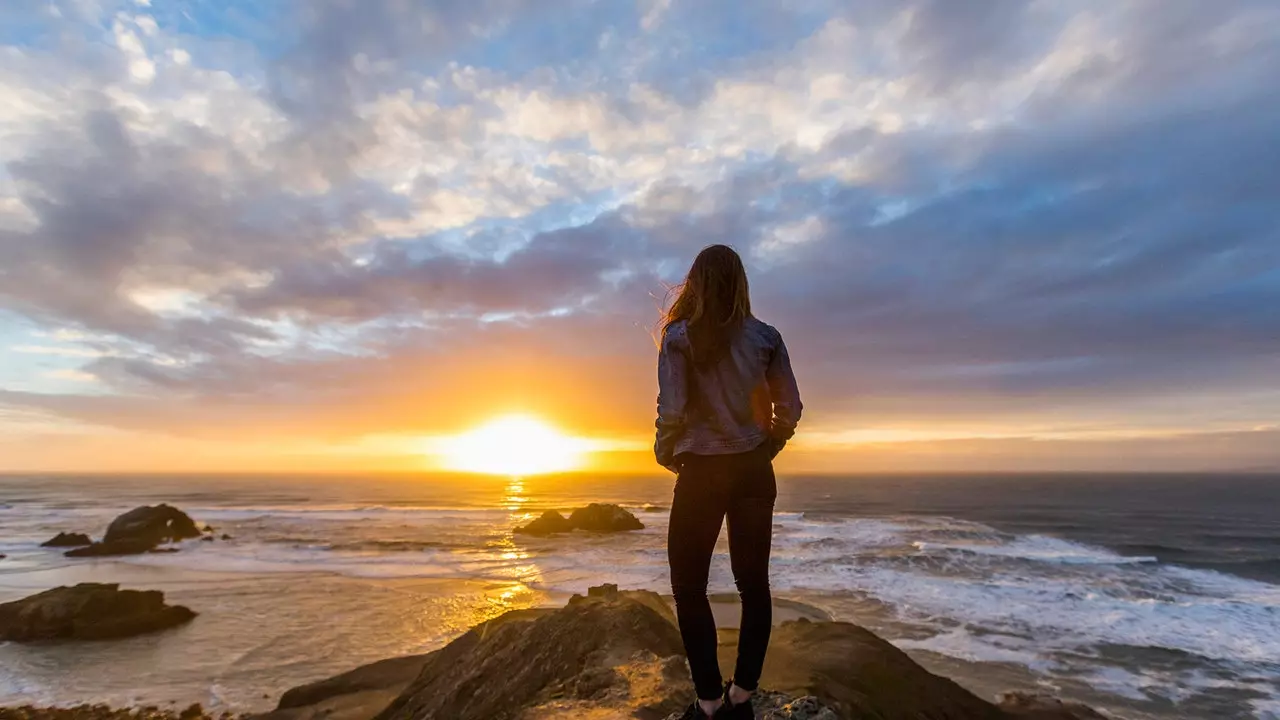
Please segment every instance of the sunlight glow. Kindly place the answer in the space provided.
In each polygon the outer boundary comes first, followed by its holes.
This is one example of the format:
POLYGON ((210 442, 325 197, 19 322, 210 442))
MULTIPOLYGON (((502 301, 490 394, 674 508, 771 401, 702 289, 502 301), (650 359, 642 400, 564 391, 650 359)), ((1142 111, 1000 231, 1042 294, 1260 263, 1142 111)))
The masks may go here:
POLYGON ((566 436, 550 425, 536 418, 520 415, 499 418, 469 432, 445 439, 439 444, 444 467, 451 470, 517 477, 567 471, 577 469, 583 465, 589 444, 583 440, 566 436))

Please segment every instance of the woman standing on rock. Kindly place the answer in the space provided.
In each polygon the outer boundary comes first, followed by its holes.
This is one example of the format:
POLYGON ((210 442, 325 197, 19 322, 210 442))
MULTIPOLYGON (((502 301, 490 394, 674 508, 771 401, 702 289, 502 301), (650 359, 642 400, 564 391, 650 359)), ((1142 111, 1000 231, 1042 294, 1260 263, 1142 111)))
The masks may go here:
POLYGON ((685 713, 686 720, 704 717, 753 718, 750 697, 757 687, 773 622, 768 570, 776 486, 772 461, 794 433, 803 406, 780 332, 751 315, 747 276, 740 256, 728 246, 714 245, 700 252, 665 317, 658 363, 659 387, 655 454, 659 463, 677 474, 668 538, 668 556, 679 625, 698 699, 685 713), (723 523, 727 517, 732 571, 741 597, 742 617, 734 679, 723 686, 717 655, 716 626, 707 594, 710 560, 723 523))

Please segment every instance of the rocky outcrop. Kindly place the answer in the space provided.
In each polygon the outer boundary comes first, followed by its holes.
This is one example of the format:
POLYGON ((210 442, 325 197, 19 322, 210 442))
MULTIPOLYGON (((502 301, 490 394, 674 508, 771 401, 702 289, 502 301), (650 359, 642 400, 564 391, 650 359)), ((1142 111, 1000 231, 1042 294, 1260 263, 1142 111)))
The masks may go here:
POLYGON ((378 716, 382 720, 434 718, 507 720, 521 715, 526 709, 568 701, 589 702, 596 706, 617 707, 639 705, 661 717, 680 704, 667 693, 637 692, 636 687, 667 687, 666 677, 679 682, 684 676, 667 669, 665 660, 682 652, 679 632, 669 620, 646 603, 615 594, 612 598, 575 596, 565 608, 532 616, 521 622, 486 623, 443 649, 425 663, 420 674, 398 698, 378 716))
POLYGON ((64 553, 65 556, 74 558, 87 557, 104 557, 134 555, 152 552, 161 552, 153 544, 143 541, 129 540, 110 543, 94 543, 86 547, 77 548, 64 553))
POLYGON ((41 547, 78 547, 91 545, 92 541, 87 535, 79 533, 70 533, 60 532, 56 536, 41 544, 41 547))
MULTIPOLYGON (((841 720, 840 716, 829 706, 820 699, 810 696, 795 698, 785 694, 773 691, 760 691, 754 696, 752 704, 757 720, 841 720)), ((682 712, 675 712, 668 716, 667 720, 679 720, 682 712)))
POLYGON ((84 583, 71 587, 60 587, 20 600, 0 605, 0 641, 26 642, 63 639, 94 640, 126 637, 170 628, 189 621, 197 615, 186 607, 165 605, 163 593, 156 591, 120 590, 117 584, 84 583))
MULTIPOLYGON (((675 718, 694 697, 673 612, 664 600, 652 592, 628 592, 607 584, 590 590, 587 597, 576 596, 562 609, 514 611, 478 626, 435 653, 383 661, 284 693, 278 709, 261 720, 490 720, 551 720, 561 718, 675 718)), ((798 620, 776 626, 755 706, 758 718, 769 720, 1059 720, 1100 720, 1093 710, 1044 697, 1013 694, 1002 697, 999 705, 983 700, 948 679, 931 674, 898 649, 863 628, 848 623, 798 620)), ((721 630, 721 665, 732 668, 737 633, 721 630)))
POLYGON ((515 528, 514 533, 541 536, 570 532, 574 529, 570 521, 558 512, 553 510, 548 510, 539 517, 526 525, 515 528))
POLYGON ((25 706, 0 708, 0 720, 216 720, 235 720, 236 716, 230 713, 215 715, 206 711, 197 703, 180 711, 149 706, 137 708, 116 709, 106 705, 90 705, 86 704, 72 707, 43 707, 25 706))
POLYGON ((585 507, 574 510, 567 519, 557 511, 550 510, 528 524, 515 529, 514 533, 542 536, 580 530, 596 533, 610 533, 643 529, 644 525, 631 513, 618 505, 593 503, 585 507))
POLYGON ((574 528, 597 533, 609 533, 644 529, 644 525, 631 513, 618 505, 593 503, 585 507, 574 510, 570 516, 569 521, 574 528))
POLYGON ((198 537, 202 534, 193 520, 184 512, 166 504, 136 508, 119 516, 109 525, 103 540, 104 544, 127 542, 148 542, 153 546, 168 542, 174 542, 198 537))
POLYGON ((102 542, 78 548, 65 553, 66 557, 102 557, 132 555, 160 551, 156 549, 160 544, 200 537, 202 533, 191 518, 184 512, 165 503, 154 506, 143 506, 124 513, 112 521, 107 530, 102 542))

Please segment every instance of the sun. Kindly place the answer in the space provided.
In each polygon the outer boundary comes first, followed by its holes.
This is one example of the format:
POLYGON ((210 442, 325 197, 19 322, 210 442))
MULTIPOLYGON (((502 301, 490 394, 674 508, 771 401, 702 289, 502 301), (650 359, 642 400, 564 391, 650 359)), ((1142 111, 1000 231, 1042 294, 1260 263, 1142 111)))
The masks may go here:
POLYGON ((585 459, 586 449, 584 441, 565 435, 549 424, 533 417, 522 415, 512 415, 495 419, 471 431, 440 440, 438 447, 444 466, 449 470, 507 476, 526 476, 569 471, 581 467, 585 459))

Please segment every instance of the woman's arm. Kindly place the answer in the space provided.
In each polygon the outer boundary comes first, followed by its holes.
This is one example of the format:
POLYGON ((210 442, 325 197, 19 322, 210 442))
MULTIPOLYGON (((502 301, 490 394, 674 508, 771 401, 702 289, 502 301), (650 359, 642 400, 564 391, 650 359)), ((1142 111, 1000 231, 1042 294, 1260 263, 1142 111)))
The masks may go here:
POLYGON ((685 428, 687 402, 687 354, 682 345, 684 334, 680 328, 669 328, 664 332, 658 360, 658 380, 659 390, 657 402, 656 438, 654 448, 656 460, 661 465, 676 473, 675 446, 685 428))
POLYGON ((766 376, 773 406, 773 415, 769 432, 775 457, 780 451, 794 434, 803 410, 797 383, 791 365, 788 350, 780 335, 778 335, 777 346, 766 371, 766 376))

